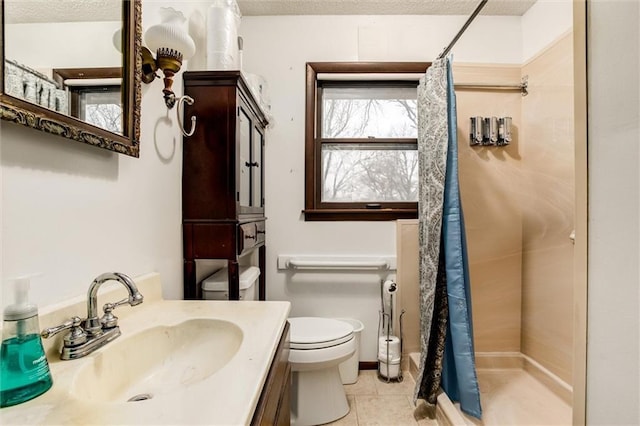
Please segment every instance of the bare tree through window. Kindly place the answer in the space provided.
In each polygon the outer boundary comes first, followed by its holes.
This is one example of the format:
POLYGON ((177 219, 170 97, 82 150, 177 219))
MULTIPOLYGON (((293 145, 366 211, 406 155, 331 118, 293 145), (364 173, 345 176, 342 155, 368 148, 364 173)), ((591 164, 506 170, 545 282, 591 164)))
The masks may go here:
MULTIPOLYGON (((385 143, 337 143, 325 142, 322 147, 322 201, 338 202, 417 201, 417 153, 415 144, 385 143)), ((415 138, 417 133, 416 100, 401 98, 380 98, 360 99, 347 97, 340 99, 339 94, 323 101, 323 139, 344 139, 357 138, 378 139, 415 138)))
POLYGON ((79 95, 79 114, 80 118, 89 123, 101 128, 117 133, 122 133, 123 129, 123 114, 120 87, 118 86, 113 88, 101 87, 93 88, 89 87, 78 91, 79 95))

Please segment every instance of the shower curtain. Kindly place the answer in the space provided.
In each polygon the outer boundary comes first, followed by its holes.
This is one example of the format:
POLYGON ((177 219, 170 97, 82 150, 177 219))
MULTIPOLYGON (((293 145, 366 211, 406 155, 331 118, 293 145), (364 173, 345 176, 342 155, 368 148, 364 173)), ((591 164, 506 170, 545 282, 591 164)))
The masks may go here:
POLYGON ((456 103, 450 59, 444 58, 433 62, 418 86, 418 150, 420 169, 419 213, 421 344, 421 357, 414 399, 424 399, 428 406, 435 406, 438 390, 441 385, 451 400, 460 401, 461 410, 480 419, 481 413, 479 389, 475 367, 466 240, 458 180, 456 103))

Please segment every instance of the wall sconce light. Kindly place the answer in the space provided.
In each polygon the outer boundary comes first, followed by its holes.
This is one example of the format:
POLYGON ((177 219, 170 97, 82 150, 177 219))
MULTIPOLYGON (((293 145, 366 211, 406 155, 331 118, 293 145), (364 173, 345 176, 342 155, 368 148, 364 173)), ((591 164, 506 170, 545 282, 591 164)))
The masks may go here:
POLYGON ((122 28, 118 28, 114 33, 112 37, 112 41, 113 45, 118 52, 122 54, 122 28))
POLYGON ((182 27, 186 19, 182 13, 172 8, 160 8, 161 22, 148 28, 144 36, 145 42, 149 48, 143 47, 142 52, 142 81, 149 84, 157 77, 161 77, 155 72, 159 69, 163 71, 164 77, 164 87, 163 91, 166 106, 170 109, 176 104, 176 98, 172 89, 173 77, 180 70, 183 59, 189 59, 195 52, 195 42, 182 27), (156 54, 155 60, 152 51, 156 54))

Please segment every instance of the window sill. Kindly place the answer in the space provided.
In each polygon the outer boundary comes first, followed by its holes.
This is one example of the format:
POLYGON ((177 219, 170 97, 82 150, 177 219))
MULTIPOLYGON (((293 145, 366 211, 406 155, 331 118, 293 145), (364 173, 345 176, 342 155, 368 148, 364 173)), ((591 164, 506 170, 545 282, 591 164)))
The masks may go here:
POLYGON ((416 209, 307 209, 302 211, 306 221, 390 221, 400 219, 415 219, 419 217, 416 209))

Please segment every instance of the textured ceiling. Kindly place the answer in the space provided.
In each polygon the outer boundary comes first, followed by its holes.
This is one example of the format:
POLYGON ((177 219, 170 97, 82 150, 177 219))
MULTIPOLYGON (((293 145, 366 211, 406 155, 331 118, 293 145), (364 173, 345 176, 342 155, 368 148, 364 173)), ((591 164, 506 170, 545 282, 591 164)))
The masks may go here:
MULTIPOLYGON (((415 15, 469 15, 479 3, 479 0, 237 0, 243 16, 262 15, 415 15)), ((490 0, 480 14, 487 15, 508 15, 521 16, 534 4, 536 0, 490 0)))
MULTIPOLYGON (((469 15, 478 4, 480 0, 237 0, 243 16, 268 15, 469 15)), ((5 22, 10 23, 103 21, 121 20, 121 2, 117 0, 5 0, 5 22)), ((523 15, 537 0, 490 0, 480 14, 487 15, 523 15)), ((176 0, 176 6, 185 0, 176 0)))
POLYGON ((120 21, 122 18, 122 5, 121 1, 115 0, 5 0, 4 2, 6 23, 25 23, 48 22, 75 22, 86 21, 90 22, 105 21, 120 21))

